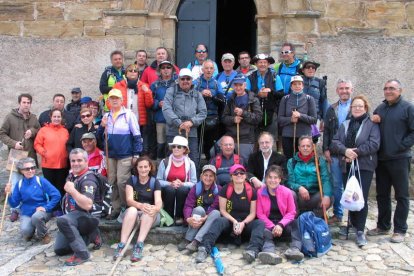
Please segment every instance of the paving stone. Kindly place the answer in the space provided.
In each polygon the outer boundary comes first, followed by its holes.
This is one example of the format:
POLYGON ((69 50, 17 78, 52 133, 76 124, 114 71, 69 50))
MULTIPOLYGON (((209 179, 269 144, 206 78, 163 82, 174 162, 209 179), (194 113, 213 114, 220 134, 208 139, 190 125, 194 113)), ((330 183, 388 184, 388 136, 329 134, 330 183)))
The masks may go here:
POLYGON ((381 261, 382 259, 379 255, 373 254, 369 255, 366 257, 367 262, 368 261, 381 261))

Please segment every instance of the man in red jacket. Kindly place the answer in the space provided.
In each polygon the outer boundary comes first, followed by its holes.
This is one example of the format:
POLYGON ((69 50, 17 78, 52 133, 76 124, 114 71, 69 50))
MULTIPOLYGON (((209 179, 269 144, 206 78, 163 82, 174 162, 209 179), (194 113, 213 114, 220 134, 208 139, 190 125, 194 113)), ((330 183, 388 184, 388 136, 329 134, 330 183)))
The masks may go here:
POLYGON ((97 147, 97 142, 95 134, 91 133, 86 133, 82 135, 81 140, 82 146, 84 150, 88 153, 88 164, 89 170, 102 174, 103 176, 107 176, 105 157, 103 151, 102 151, 98 148, 97 147))

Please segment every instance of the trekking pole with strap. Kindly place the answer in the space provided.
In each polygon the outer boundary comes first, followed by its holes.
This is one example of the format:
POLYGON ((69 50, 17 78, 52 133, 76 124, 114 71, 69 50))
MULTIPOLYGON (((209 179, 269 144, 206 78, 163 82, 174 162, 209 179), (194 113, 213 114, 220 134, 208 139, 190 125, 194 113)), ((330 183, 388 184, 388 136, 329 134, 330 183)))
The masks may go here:
MULTIPOLYGON (((293 155, 295 155, 296 151, 296 134, 297 124, 298 123, 294 122, 293 131, 293 155)), ((296 109, 293 109, 293 111, 296 111, 296 109)))
MULTIPOLYGON (((321 181, 319 165, 319 161, 317 153, 316 144, 313 144, 314 155, 315 159, 315 163, 317 175, 319 189, 320 193, 321 201, 322 202, 324 194, 323 196, 323 193, 322 183, 321 181)), ((324 219, 327 224, 328 222, 327 216, 326 212, 326 209, 324 205, 322 203, 322 207, 324 219)))
MULTIPOLYGON (((4 203, 2 215, 0 227, 0 235, 1 235, 3 227, 3 226, 5 215, 6 208, 8 200, 9 193, 6 193, 6 195, 4 203)), ((12 176, 14 168, 14 159, 12 162, 11 171, 10 169, 9 179, 8 183, 12 182, 11 181, 12 176)))

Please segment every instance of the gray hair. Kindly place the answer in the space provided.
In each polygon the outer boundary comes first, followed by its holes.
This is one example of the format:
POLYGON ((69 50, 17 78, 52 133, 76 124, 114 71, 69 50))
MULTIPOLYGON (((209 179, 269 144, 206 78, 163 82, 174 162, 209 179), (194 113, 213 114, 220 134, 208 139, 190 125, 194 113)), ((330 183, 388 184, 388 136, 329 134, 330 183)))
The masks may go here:
POLYGON ((402 89, 403 87, 402 83, 397 79, 390 79, 386 81, 386 85, 388 83, 395 82, 399 85, 399 89, 402 89))
POLYGON ((34 164, 36 167, 36 162, 33 158, 29 157, 25 157, 27 158, 23 158, 18 161, 16 167, 17 165, 18 170, 19 170, 23 169, 25 164, 30 163, 34 164))
POLYGON ((88 153, 83 149, 79 148, 75 148, 73 149, 72 149, 69 155, 69 156, 77 154, 81 154, 83 155, 83 159, 86 161, 88 161, 88 153))
POLYGON ((214 68, 214 63, 211 59, 207 59, 203 62, 202 67, 203 69, 205 66, 205 64, 210 63, 211 63, 211 66, 212 64, 214 68))
POLYGON ((353 86, 353 85, 351 81, 346 79, 338 79, 336 84, 336 88, 338 88, 339 85, 343 83, 349 84, 352 88, 353 86))

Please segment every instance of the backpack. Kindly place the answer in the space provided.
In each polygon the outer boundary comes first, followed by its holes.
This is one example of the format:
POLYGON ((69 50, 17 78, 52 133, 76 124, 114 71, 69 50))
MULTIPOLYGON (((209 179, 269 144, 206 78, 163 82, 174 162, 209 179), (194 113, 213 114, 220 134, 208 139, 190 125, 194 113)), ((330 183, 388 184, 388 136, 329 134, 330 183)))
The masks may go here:
MULTIPOLYGON (((41 183, 40 178, 39 176, 35 176, 36 181, 41 188, 42 188, 43 194, 47 202, 49 202, 49 196, 45 191, 43 185, 41 183)), ((18 183, 18 188, 19 192, 20 192, 23 179, 20 179, 18 183)))
MULTIPOLYGON (((253 193, 253 189, 251 185, 248 183, 246 181, 244 185, 246 192, 249 203, 251 202, 252 197, 253 193)), ((226 196, 227 200, 230 200, 232 194, 234 190, 234 188, 233 184, 229 184, 226 191, 226 196)))
MULTIPOLYGON (((202 181, 200 181, 196 183, 196 198, 197 198, 202 194, 203 190, 203 186, 201 182, 202 181)), ((218 194, 218 188, 216 184, 212 184, 214 185, 213 194, 216 195, 218 194)))
POLYGON ((316 217, 314 213, 310 211, 304 213, 299 216, 299 224, 301 236, 302 244, 301 252, 305 255, 311 257, 319 257, 327 253, 332 247, 332 238, 328 226, 324 220, 318 217, 316 217))
MULTIPOLYGON (((150 187, 151 191, 153 191, 155 187, 155 179, 154 177, 150 177, 150 187)), ((131 175, 133 185, 135 186, 137 183, 137 178, 138 180, 137 176, 133 175, 132 177, 131 175)))
MULTIPOLYGON (((217 154, 215 158, 216 163, 215 166, 216 168, 220 168, 222 163, 222 154, 217 154)), ((239 155, 235 154, 233 154, 234 164, 240 164, 240 159, 239 155)))

